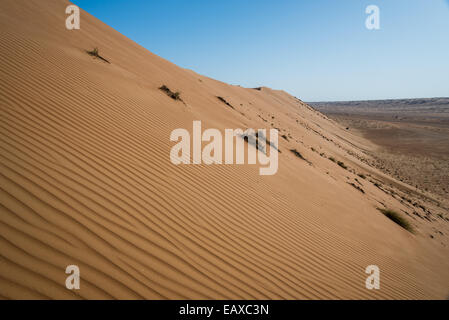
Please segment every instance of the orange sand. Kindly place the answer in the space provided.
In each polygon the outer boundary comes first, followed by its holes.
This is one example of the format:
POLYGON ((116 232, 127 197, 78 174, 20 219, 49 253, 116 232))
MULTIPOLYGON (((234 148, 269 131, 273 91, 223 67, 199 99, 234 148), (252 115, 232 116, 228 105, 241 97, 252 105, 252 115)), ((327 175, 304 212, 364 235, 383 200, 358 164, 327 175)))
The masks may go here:
MULTIPOLYGON (((380 203, 397 210, 410 210, 407 206, 360 177, 365 195, 349 184, 358 176, 320 155, 343 161, 357 173, 363 172, 379 179, 388 178, 357 159, 365 156, 359 146, 368 143, 286 93, 265 88, 254 90, 226 84, 181 68, 149 52, 85 12, 81 12, 81 31, 68 31, 65 27, 66 0, 1 0, 0 7, 0 298, 112 299, 340 299, 446 298, 449 294, 449 250, 422 233, 427 223, 409 218, 417 231, 413 235, 392 222, 376 210, 380 203), (177 128, 191 128, 193 120, 201 120, 204 128, 279 128, 289 141, 280 138, 279 171, 275 176, 259 176, 258 165, 175 166, 170 161, 170 132, 177 128), (81 290, 71 291, 65 288, 65 267, 73 263, 81 268, 81 290), (381 290, 370 291, 365 288, 365 267, 373 264, 381 268, 381 290), (180 93, 185 104, 173 100, 158 89, 163 84, 180 93), (85 53, 97 46, 110 65, 85 53), (297 149, 312 165, 296 157, 289 149, 297 149), (236 110, 217 100, 217 96, 224 97, 236 110)), ((447 222, 434 221, 434 225, 447 232, 447 222)))

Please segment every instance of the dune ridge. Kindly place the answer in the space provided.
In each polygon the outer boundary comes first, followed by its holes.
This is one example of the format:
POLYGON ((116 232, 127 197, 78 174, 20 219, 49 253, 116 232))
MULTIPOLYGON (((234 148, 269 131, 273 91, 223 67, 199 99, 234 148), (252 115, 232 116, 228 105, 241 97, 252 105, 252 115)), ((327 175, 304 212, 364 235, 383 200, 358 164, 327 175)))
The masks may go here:
POLYGON ((443 299, 449 295, 449 259, 445 236, 438 244, 428 238, 425 233, 433 227, 449 233, 447 221, 436 217, 441 207, 426 203, 433 213, 429 221, 409 217, 418 233, 412 235, 384 217, 375 208, 383 205, 407 212, 418 211, 399 199, 408 187, 369 166, 364 160, 363 148, 368 142, 354 135, 298 99, 284 92, 267 88, 249 89, 229 85, 181 68, 151 53, 83 11, 80 31, 65 30, 65 0, 3 0, 0 5, 0 297, 7 299, 245 299, 443 299), (225 166, 215 165, 175 166, 170 161, 170 132, 177 128, 191 128, 193 120, 201 120, 205 128, 280 128, 280 139, 279 172, 271 177, 258 176, 258 166, 242 165, 225 166), (373 263, 381 268, 381 290, 371 291, 365 288, 365 267, 373 263), (72 291, 65 289, 65 267, 74 264, 81 268, 81 289, 72 291), (349 185, 362 171, 376 181, 386 181, 383 189, 394 189, 396 194, 389 194, 368 181, 358 178, 365 195, 349 185), (163 85, 181 93, 184 104, 170 98, 158 88, 163 85), (110 65, 85 53, 97 46, 110 65), (344 161, 351 169, 346 170, 329 160, 329 156, 344 161), (312 165, 295 157, 289 150, 298 149, 312 165), (218 100, 218 96, 224 98, 233 108, 218 100))

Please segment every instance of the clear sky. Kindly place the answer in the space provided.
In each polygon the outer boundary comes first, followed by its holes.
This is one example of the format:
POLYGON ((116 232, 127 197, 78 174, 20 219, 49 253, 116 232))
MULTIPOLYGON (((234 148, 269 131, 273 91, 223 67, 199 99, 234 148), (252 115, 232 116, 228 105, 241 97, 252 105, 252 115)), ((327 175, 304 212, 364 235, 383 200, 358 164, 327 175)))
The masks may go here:
POLYGON ((449 96, 449 0, 244 0, 73 0, 74 3, 152 52, 180 66, 228 83, 251 87, 266 86, 276 89, 283 89, 305 101, 352 100, 449 96), (369 30, 365 27, 366 7, 373 4, 380 8, 380 30, 369 30))

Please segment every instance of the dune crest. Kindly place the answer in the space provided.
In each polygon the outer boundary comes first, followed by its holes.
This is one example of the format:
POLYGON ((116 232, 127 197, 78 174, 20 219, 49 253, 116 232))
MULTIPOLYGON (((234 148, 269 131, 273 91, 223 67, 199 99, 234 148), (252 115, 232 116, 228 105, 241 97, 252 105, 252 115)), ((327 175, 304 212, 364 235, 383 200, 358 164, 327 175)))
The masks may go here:
POLYGON ((429 216, 400 197, 415 198, 409 187, 368 166, 363 149, 370 143, 354 135, 298 99, 284 92, 267 88, 249 89, 229 85, 181 68, 151 53, 85 12, 81 12, 81 30, 65 29, 65 9, 70 3, 64 0, 1 0, 0 5, 0 194, 0 298, 105 299, 400 299, 446 298, 449 293, 449 244, 444 236, 437 242, 429 240, 426 231, 435 228, 449 234, 448 222, 436 216, 445 210, 429 201, 424 207, 432 212, 428 220, 415 218, 413 212, 429 216), (275 176, 259 176, 258 165, 174 165, 170 160, 170 133, 177 128, 190 128, 198 119, 205 128, 261 128, 279 130, 279 169, 275 176), (378 207, 395 209, 411 221, 416 233, 408 232, 379 213, 378 207), (78 265, 81 271, 81 289, 70 291, 65 286, 67 265, 78 265), (365 268, 375 264, 381 269, 381 290, 367 290, 365 268), (163 85, 181 96, 182 103, 160 90, 163 85), (108 63, 86 53, 95 47, 108 63))

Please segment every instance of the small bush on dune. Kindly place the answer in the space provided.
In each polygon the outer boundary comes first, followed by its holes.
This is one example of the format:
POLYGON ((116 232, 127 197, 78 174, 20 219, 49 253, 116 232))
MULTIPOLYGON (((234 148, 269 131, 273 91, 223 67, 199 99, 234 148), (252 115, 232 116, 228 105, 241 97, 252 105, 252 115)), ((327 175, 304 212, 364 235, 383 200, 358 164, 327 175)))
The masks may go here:
POLYGON ((89 51, 87 51, 87 53, 93 56, 98 57, 99 55, 99 53, 98 48, 94 48, 93 50, 89 51))
POLYGON ((165 85, 161 85, 163 86, 159 87, 159 89, 165 92, 171 92, 171 90, 165 85))
POLYGON ((365 194, 365 191, 360 187, 353 183, 347 183, 349 184, 362 193, 365 194))
POLYGON ((359 177, 363 179, 366 179, 366 176, 363 174, 358 174, 359 177))
POLYGON ((291 149, 290 151, 296 156, 299 158, 303 159, 304 161, 305 159, 300 152, 295 149, 291 149))
POLYGON ((175 92, 174 94, 173 92, 172 98, 175 100, 179 100, 180 98, 180 92, 175 92))
POLYGON ((343 163, 345 162, 339 161, 338 160, 337 164, 344 169, 347 169, 347 166, 343 163))
POLYGON ((413 229, 409 222, 398 213, 392 210, 386 209, 377 209, 382 213, 388 218, 405 229, 410 232, 413 232, 413 229))
POLYGON ((178 101, 182 101, 181 97, 180 96, 180 92, 174 92, 169 89, 166 85, 162 85, 159 89, 164 92, 170 97, 174 100, 178 101))
POLYGON ((218 99, 226 105, 233 109, 235 109, 230 103, 226 101, 227 100, 220 96, 217 96, 218 99))
POLYGON ((331 157, 329 157, 329 160, 333 162, 336 162, 335 158, 331 157))
POLYGON ((312 164, 309 160, 305 159, 301 153, 295 149, 291 149, 290 151, 297 157, 305 161, 310 165, 312 165, 312 164))
POLYGON ((94 48, 94 49, 90 51, 86 51, 88 54, 92 56, 100 59, 108 63, 110 63, 110 62, 99 54, 99 51, 97 47, 94 48))

